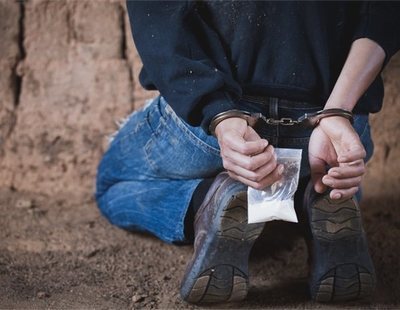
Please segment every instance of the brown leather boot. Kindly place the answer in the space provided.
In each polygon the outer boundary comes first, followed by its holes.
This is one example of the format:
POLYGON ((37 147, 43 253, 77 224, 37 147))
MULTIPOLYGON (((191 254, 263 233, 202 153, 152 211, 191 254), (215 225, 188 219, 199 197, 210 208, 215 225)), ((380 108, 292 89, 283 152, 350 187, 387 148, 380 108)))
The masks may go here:
POLYGON ((358 203, 354 197, 350 199, 335 201, 329 198, 329 192, 324 194, 317 194, 313 189, 311 181, 306 190, 304 206, 307 210, 308 222, 308 236, 307 241, 311 258, 310 283, 310 292, 313 299, 319 302, 340 302, 358 299, 366 299, 370 298, 374 290, 376 280, 374 268, 369 252, 366 235, 363 228, 360 210, 358 203))
POLYGON ((222 172, 216 177, 195 217, 194 228, 195 232, 194 253, 192 258, 187 267, 181 286, 181 295, 184 300, 191 303, 235 301, 243 300, 247 296, 248 286, 248 260, 250 251, 254 243, 264 228, 264 223, 247 224, 247 186, 230 178, 226 172, 222 172))

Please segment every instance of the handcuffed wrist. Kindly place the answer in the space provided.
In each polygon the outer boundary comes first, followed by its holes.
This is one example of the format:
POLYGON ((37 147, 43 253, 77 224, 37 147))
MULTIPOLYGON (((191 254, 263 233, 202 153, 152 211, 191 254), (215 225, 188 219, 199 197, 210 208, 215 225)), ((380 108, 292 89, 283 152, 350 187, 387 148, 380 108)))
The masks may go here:
POLYGON ((314 127, 314 128, 319 125, 319 124, 322 119, 337 116, 335 117, 340 117, 344 118, 348 120, 352 123, 354 122, 353 113, 350 111, 344 109, 338 108, 330 108, 328 109, 324 109, 312 114, 305 114, 305 116, 300 118, 299 120, 306 126, 310 127, 314 127), (301 119, 304 118, 303 120, 301 119))
POLYGON ((240 118, 246 120, 246 121, 248 125, 249 126, 253 127, 258 120, 258 119, 262 118, 262 114, 260 113, 251 113, 246 111, 240 110, 229 110, 218 114, 212 119, 210 123, 209 130, 210 133, 215 136, 215 130, 218 124, 219 124, 223 121, 230 118, 240 118))
POLYGON ((251 113, 246 111, 240 110, 231 110, 220 113, 215 116, 211 121, 209 128, 210 133, 215 136, 215 130, 218 124, 227 119, 235 117, 245 119, 248 125, 252 127, 256 124, 257 121, 261 119, 269 125, 280 125, 285 126, 300 125, 307 128, 314 128, 319 125, 320 121, 325 118, 336 116, 338 117, 342 117, 350 121, 350 123, 353 123, 353 113, 347 110, 339 108, 332 108, 318 111, 314 113, 306 113, 302 116, 297 119, 286 118, 276 119, 271 118, 267 118, 260 113, 251 113))
POLYGON ((320 124, 324 123, 328 120, 330 119, 335 121, 339 121, 339 119, 343 119, 347 120, 352 124, 354 122, 352 117, 346 117, 335 115, 331 115, 321 118, 316 126, 320 125, 320 124))

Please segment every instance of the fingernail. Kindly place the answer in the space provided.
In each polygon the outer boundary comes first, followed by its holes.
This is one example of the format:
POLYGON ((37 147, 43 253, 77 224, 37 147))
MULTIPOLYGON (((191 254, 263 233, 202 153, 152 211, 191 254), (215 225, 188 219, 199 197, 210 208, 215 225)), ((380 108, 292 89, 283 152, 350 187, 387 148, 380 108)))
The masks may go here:
POLYGON ((336 193, 333 195, 333 199, 340 199, 342 197, 340 193, 336 193))
POLYGON ((278 169, 278 173, 281 174, 283 173, 284 169, 285 168, 281 165, 278 169))

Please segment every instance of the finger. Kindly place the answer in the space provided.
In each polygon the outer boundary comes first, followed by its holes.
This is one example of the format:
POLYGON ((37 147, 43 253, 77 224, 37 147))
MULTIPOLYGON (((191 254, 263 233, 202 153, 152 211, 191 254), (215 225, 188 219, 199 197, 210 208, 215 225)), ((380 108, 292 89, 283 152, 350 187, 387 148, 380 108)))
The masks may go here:
POLYGON ((283 169, 279 169, 279 166, 274 169, 274 171, 267 176, 262 180, 259 182, 255 182, 238 175, 231 171, 228 171, 228 174, 233 178, 255 189, 260 190, 265 189, 266 187, 271 185, 277 181, 282 177, 281 170, 283 173, 283 169))
POLYGON ((356 164, 357 165, 347 164, 348 165, 341 164, 341 166, 335 167, 329 169, 328 174, 330 177, 337 179, 343 179, 356 177, 361 176, 365 173, 365 165, 363 159, 356 164))
MULTIPOLYGON (((249 171, 256 171, 256 170, 270 162, 272 163, 276 163, 276 159, 274 155, 274 149, 272 145, 269 145, 263 152, 254 156, 247 156, 230 149, 226 150, 225 149, 221 151, 221 156, 223 160, 227 160, 233 164, 242 168, 249 171)), ((228 169, 231 170, 233 169, 228 169)))
POLYGON ((357 161, 365 158, 366 156, 366 152, 364 148, 361 144, 354 146, 353 148, 341 153, 338 157, 337 161, 340 163, 349 163, 357 161))
POLYGON ((268 186, 270 186, 282 178, 282 175, 284 170, 284 166, 282 165, 278 165, 274 170, 263 179, 261 181, 257 182, 258 188, 257 186, 254 188, 261 190, 267 187, 268 186))
MULTIPOLYGON (((256 141, 261 139, 261 138, 257 133, 252 127, 248 126, 244 136, 244 140, 249 141, 256 141)), ((264 139, 267 143, 268 143, 268 141, 264 139)))
POLYGON ((362 159, 358 160, 352 162, 346 163, 348 166, 355 166, 364 165, 364 160, 362 159))
POLYGON ((342 179, 338 179, 332 178, 328 176, 324 176, 322 180, 324 184, 332 188, 337 189, 348 189, 354 187, 356 187, 360 185, 362 180, 361 176, 356 177, 352 178, 342 179))
POLYGON ((242 138, 240 136, 240 138, 236 135, 225 135, 222 140, 222 144, 221 148, 224 149, 224 148, 233 150, 241 154, 245 155, 249 155, 258 154, 264 151, 264 149, 268 146, 268 142, 264 139, 260 139, 255 141, 246 141, 242 138))
MULTIPOLYGON (((265 142, 266 147, 259 153, 262 153, 269 144, 268 140, 264 139, 261 138, 258 134, 252 127, 248 126, 244 136, 244 140, 248 142, 253 141, 255 141, 264 140, 265 142)), ((252 156, 257 155, 257 153, 253 153, 255 154, 251 154, 252 156)))
POLYGON ((322 177, 326 174, 326 170, 325 163, 324 161, 310 154, 309 155, 309 159, 311 171, 311 178, 314 185, 314 188, 316 192, 321 193, 325 192, 327 188, 326 187, 322 181, 322 177))
POLYGON ((333 199, 337 200, 340 199, 348 199, 354 196, 357 192, 359 188, 360 187, 353 187, 345 190, 343 189, 335 189, 330 192, 330 198, 333 199))
MULTIPOLYGON (((273 161, 269 162, 265 165, 254 171, 248 170, 233 163, 228 159, 223 161, 223 165, 225 169, 234 173, 237 175, 242 177, 250 181, 255 182, 260 182, 267 176, 273 172, 277 165, 276 161, 273 161)), ((281 174, 283 171, 283 167, 282 165, 282 169, 281 174)))

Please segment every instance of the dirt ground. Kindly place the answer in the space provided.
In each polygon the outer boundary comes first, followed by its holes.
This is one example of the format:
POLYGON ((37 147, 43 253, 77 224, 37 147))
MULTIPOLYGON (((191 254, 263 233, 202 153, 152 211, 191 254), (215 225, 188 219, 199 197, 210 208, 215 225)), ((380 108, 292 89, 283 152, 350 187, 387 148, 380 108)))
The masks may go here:
MULTIPOLYGON (((173 246, 164 244, 150 236, 131 233, 114 228, 101 217, 93 201, 89 199, 98 162, 106 147, 106 137, 115 130, 114 122, 142 106, 147 98, 154 97, 155 93, 144 92, 137 79, 142 65, 133 42, 124 0, 78 1, 27 0, 23 1, 0 0, 0 275, 0 309, 86 308, 109 309, 154 308, 195 308, 179 299, 179 283, 192 250, 190 246, 173 246)), ((400 233, 400 164, 400 52, 384 70, 385 96, 384 110, 371 118, 375 146, 374 159, 371 163, 365 191, 371 199, 363 203, 366 227, 379 281, 377 292, 370 303, 352 304, 356 308, 400 308, 400 263, 398 258, 400 233)), ((217 306, 228 308, 322 308, 326 306, 311 303, 307 295, 306 245, 297 235, 295 224, 270 223, 251 255, 251 286, 247 301, 240 304, 217 306)))
MULTIPOLYGON (((150 236, 127 232, 113 227, 101 217, 93 201, 78 204, 70 203, 67 197, 56 199, 41 195, 1 190, 0 195, 0 291, 0 308, 24 309, 29 308, 94 308, 99 309, 174 308, 197 308, 182 301, 179 296, 179 283, 192 250, 192 246, 174 246, 165 244, 150 236)), ((268 225, 253 250, 250 261, 251 285, 247 300, 239 304, 218 305, 218 308, 333 308, 343 305, 327 306, 310 302, 307 293, 307 268, 305 243, 297 235, 297 225, 273 222, 268 225)), ((400 262, 398 258, 398 241, 400 237, 400 221, 399 200, 388 200, 364 201, 363 206, 365 227, 369 236, 370 246, 378 277, 378 289, 369 302, 346 304, 355 308, 400 308, 400 262)))

